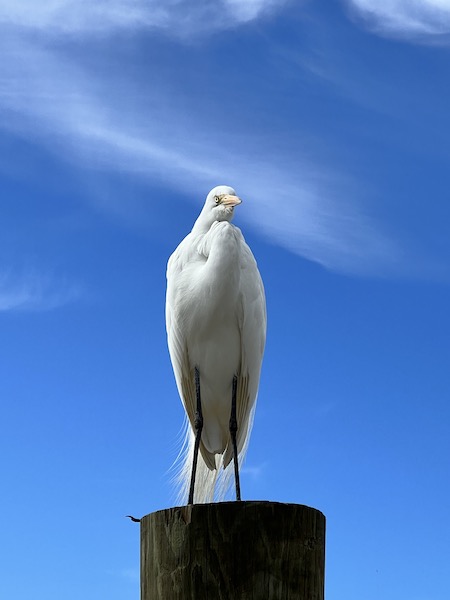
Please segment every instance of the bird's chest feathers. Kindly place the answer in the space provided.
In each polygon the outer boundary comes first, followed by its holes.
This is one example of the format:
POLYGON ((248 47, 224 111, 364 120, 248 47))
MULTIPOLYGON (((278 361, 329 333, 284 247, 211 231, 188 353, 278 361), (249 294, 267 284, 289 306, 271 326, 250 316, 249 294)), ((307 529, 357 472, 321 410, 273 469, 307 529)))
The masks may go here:
POLYGON ((191 251, 189 259, 182 267, 180 275, 180 291, 179 305, 182 309, 184 322, 191 321, 189 325, 199 332, 207 332, 212 326, 219 327, 235 326, 238 315, 241 270, 239 256, 239 240, 234 227, 227 223, 218 223, 206 234, 192 240, 191 251))
POLYGON ((184 307, 185 320, 191 319, 193 327, 202 330, 213 325, 217 327, 235 322, 237 317, 236 311, 239 295, 239 272, 223 272, 219 269, 208 269, 203 266, 199 266, 199 272, 186 271, 186 276, 183 297, 179 305, 184 307))

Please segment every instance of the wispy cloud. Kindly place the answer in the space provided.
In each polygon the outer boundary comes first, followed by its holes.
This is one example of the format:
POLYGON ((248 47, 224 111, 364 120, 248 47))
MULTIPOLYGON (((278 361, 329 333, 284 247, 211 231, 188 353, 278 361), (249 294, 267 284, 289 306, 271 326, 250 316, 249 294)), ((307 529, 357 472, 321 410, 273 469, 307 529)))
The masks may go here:
POLYGON ((123 104, 128 99, 112 94, 115 80, 106 78, 101 85, 87 71, 47 49, 30 42, 0 43, 2 55, 5 59, 0 67, 0 110, 9 116, 3 120, 3 126, 25 135, 31 135, 70 160, 77 160, 92 168, 121 169, 146 178, 160 179, 197 203, 202 199, 185 194, 188 189, 208 189, 218 183, 234 185, 256 210, 240 210, 240 216, 270 239, 292 251, 333 269, 346 272, 372 272, 399 268, 400 252, 396 245, 366 218, 357 202, 348 200, 352 187, 328 167, 315 164, 297 152, 295 157, 279 155, 275 158, 270 143, 252 137, 251 132, 229 129, 214 121, 207 122, 174 106, 170 98, 161 90, 152 91, 147 104, 133 121, 127 120, 123 104), (147 114, 149 103, 152 110, 147 114))
POLYGON ((345 0, 353 15, 362 20, 365 25, 374 31, 383 35, 417 39, 424 41, 435 41, 436 36, 442 36, 450 33, 450 0, 345 0))
POLYGON ((48 33, 85 35, 100 34, 113 30, 140 29, 161 29, 176 37, 200 31, 225 29, 263 17, 280 9, 288 0, 218 0, 214 2, 205 2, 201 0, 167 0, 163 2, 156 0, 97 0, 93 3, 89 0, 54 0, 50 2, 35 2, 35 0, 3 0, 0 6, 0 22, 36 30, 44 30, 48 33))
POLYGON ((63 279, 40 273, 34 270, 30 270, 20 274, 5 271, 0 274, 0 312, 17 311, 44 311, 58 308, 78 299, 82 293, 80 287, 63 279))
POLYGON ((133 567, 125 568, 121 569, 118 573, 120 577, 129 581, 133 583, 138 583, 140 579, 140 570, 138 565, 137 567, 133 567))
MULTIPOLYGON (((158 85, 145 89, 145 103, 135 103, 141 91, 137 83, 117 69, 102 72, 100 79, 92 68, 84 65, 79 55, 61 52, 61 41, 54 50, 52 44, 32 35, 15 35, 8 28, 8 35, 0 36, 0 104, 1 126, 38 141, 67 160, 78 161, 87 167, 125 171, 147 179, 163 181, 165 185, 181 191, 186 199, 199 203, 203 200, 191 194, 194 189, 207 190, 220 182, 233 185, 249 203, 238 215, 270 240, 298 254, 334 270, 353 273, 401 272, 406 268, 399 246, 364 214, 356 185, 338 175, 333 168, 311 159, 309 149, 291 154, 272 147, 271 141, 220 117, 205 117, 200 110, 192 111, 196 99, 189 90, 183 90, 183 103, 177 103, 177 93, 158 85)), ((40 28, 55 27, 62 21, 74 31, 77 26, 87 32, 96 20, 92 3, 59 0, 42 7, 34 3, 2 3, 0 19, 15 27, 37 24, 40 28)), ((284 3, 270 0, 223 0, 220 11, 231 11, 235 23, 247 21, 279 7, 284 3)), ((117 1, 105 4, 104 20, 112 23, 122 11, 144 11, 144 3, 117 1)), ((204 5, 197 2, 190 12, 186 1, 166 5, 173 23, 176 7, 193 15, 204 5)), ((114 213, 119 209, 114 201, 114 213)))
POLYGON ((245 463, 240 472, 252 478, 255 481, 260 480, 263 476, 267 466, 265 462, 258 465, 246 465, 245 463))

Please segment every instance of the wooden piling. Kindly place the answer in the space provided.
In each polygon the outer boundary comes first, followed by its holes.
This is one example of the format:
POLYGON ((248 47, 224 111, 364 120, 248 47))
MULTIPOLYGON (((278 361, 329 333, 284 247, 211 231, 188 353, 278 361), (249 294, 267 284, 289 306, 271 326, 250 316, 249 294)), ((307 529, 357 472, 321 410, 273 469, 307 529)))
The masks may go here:
POLYGON ((301 505, 254 501, 190 505, 162 510, 141 518, 141 600, 324 600, 325 518, 321 511, 301 505))

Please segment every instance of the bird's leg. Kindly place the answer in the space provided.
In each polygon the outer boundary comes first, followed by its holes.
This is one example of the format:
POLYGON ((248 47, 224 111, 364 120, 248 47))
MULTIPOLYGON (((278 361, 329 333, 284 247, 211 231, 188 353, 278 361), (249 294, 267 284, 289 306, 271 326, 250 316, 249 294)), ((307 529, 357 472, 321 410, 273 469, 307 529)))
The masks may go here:
POLYGON ((235 475, 236 498, 237 502, 241 500, 240 485, 239 471, 238 458, 237 446, 236 433, 238 428, 237 424, 236 411, 237 381, 237 377, 236 374, 233 378, 232 391, 232 402, 231 415, 230 419, 229 426, 233 448, 234 469, 235 475))
POLYGON ((195 481, 199 448, 203 424, 203 420, 201 404, 200 385, 200 377, 198 368, 195 366, 195 380, 196 402, 197 403, 194 423, 195 431, 195 440, 192 470, 188 504, 193 504, 195 481))

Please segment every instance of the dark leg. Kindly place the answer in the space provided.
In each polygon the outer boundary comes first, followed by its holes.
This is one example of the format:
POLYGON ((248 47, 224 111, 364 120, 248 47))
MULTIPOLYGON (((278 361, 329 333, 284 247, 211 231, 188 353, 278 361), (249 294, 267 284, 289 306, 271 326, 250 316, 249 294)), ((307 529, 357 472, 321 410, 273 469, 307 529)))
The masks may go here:
POLYGON ((195 366, 195 378, 196 400, 197 405, 194 424, 196 433, 195 438, 194 452, 192 470, 188 504, 193 504, 194 490, 198 456, 200 442, 203 425, 203 420, 201 404, 200 387, 200 377, 198 368, 195 366))
POLYGON ((238 459, 237 446, 236 433, 238 428, 237 424, 236 411, 237 380, 236 375, 233 377, 232 394, 232 404, 231 415, 230 419, 229 426, 233 448, 234 468, 235 476, 236 496, 236 500, 239 501, 241 500, 240 486, 239 471, 238 459))

